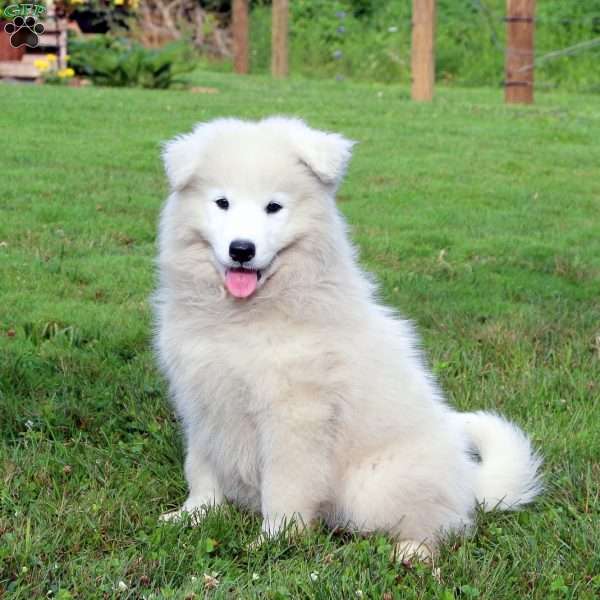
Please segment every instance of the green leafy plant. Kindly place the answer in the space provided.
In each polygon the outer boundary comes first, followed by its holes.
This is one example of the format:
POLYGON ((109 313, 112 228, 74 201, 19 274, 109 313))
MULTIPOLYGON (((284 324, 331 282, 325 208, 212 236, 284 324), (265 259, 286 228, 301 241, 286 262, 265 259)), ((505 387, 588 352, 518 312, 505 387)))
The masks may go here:
POLYGON ((114 87, 139 87, 157 89, 166 89, 177 85, 185 86, 187 82, 181 75, 192 70, 196 66, 189 48, 184 42, 172 43, 160 49, 148 49, 135 42, 122 38, 117 38, 107 35, 100 35, 88 41, 73 40, 70 46, 70 63, 77 74, 90 78, 95 84, 114 87))

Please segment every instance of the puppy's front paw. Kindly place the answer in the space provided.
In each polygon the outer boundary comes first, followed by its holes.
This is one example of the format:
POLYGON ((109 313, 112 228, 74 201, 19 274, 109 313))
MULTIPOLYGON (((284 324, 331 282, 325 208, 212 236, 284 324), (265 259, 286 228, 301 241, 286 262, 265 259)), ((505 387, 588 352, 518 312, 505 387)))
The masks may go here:
POLYGON ((289 540, 293 540, 306 531, 308 527, 300 515, 295 515, 289 519, 285 517, 277 518, 264 518, 262 523, 261 532, 251 543, 247 545, 247 550, 251 551, 257 549, 270 540, 273 540, 282 536, 289 540))
POLYGON ((183 515, 182 509, 171 511, 162 514, 158 517, 160 522, 177 522, 181 520, 183 515))
POLYGON ((270 540, 274 540, 281 535, 288 532, 290 528, 286 528, 283 522, 278 524, 277 526, 271 521, 267 520, 263 520, 262 529, 261 533, 251 542, 246 547, 248 551, 253 551, 258 549, 270 540))
POLYGON ((412 561, 418 561, 430 564, 433 559, 433 555, 432 551, 425 543, 412 540, 403 540, 396 543, 393 550, 392 549, 391 559, 397 562, 412 561))
POLYGON ((203 499, 205 498, 188 498, 179 510, 171 511, 163 514, 159 517, 159 521, 164 522, 179 522, 189 515, 191 527, 197 527, 205 517, 208 510, 218 504, 214 497, 203 499))
POLYGON ((269 540, 268 536, 263 533, 261 533, 251 542, 246 546, 246 550, 250 552, 257 550, 262 546, 269 540))
POLYGON ((193 527, 197 527, 201 522, 205 516, 206 510, 200 507, 192 510, 188 510, 183 507, 180 509, 164 513, 159 517, 159 521, 165 523, 169 522, 172 523, 177 523, 189 516, 190 520, 190 525, 193 527))
POLYGON ((291 537, 295 537, 310 528, 311 520, 303 514, 297 513, 290 513, 290 515, 280 515, 264 517, 261 528, 263 537, 270 538, 275 538, 284 535, 291 537))

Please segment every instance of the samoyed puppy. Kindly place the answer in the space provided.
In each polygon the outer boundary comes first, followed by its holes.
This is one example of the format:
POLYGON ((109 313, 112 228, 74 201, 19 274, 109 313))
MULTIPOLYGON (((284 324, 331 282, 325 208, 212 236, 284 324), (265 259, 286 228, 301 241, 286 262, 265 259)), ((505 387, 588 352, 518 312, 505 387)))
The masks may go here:
POLYGON ((359 265, 343 219, 335 205, 335 194, 350 158, 353 142, 337 134, 319 131, 294 118, 274 117, 255 122, 226 118, 198 124, 192 132, 166 143, 163 156, 171 191, 159 218, 159 285, 155 298, 157 328, 156 347, 186 439, 185 474, 190 493, 180 510, 164 515, 171 520, 189 512, 199 520, 207 508, 228 500, 261 514, 263 537, 274 536, 290 523, 300 529, 320 518, 330 525, 366 533, 378 531, 393 535, 401 552, 430 553, 444 534, 469 527, 475 507, 513 509, 531 501, 541 489, 538 472, 541 461, 522 431, 498 415, 485 412, 459 413, 449 407, 421 357, 412 325, 378 301, 375 284, 359 265))

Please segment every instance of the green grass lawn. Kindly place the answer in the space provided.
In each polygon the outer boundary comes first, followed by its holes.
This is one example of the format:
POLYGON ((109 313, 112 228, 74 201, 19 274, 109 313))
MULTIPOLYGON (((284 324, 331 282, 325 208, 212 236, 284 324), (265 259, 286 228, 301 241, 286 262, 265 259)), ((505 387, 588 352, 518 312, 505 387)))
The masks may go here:
POLYGON ((0 85, 1 110, 0 262, 0 595, 12 598, 297 598, 480 598, 598 598, 600 592, 600 107, 596 96, 539 95, 535 107, 504 107, 499 90, 441 90, 432 105, 411 104, 406 88, 295 80, 275 84, 268 79, 197 73, 197 84, 218 88, 219 94, 0 85), (158 515, 185 499, 180 436, 149 346, 152 328, 148 298, 153 287, 156 221, 166 190, 158 144, 199 121, 223 115, 256 117, 286 112, 306 118, 312 125, 342 132, 360 142, 338 200, 350 222, 364 265, 381 280, 383 299, 417 322, 429 360, 452 402, 464 410, 487 408, 501 411, 529 431, 545 458, 546 494, 524 512, 480 515, 475 536, 450 540, 442 549, 434 571, 422 565, 392 565, 387 559, 392 542, 383 536, 364 539, 317 530, 297 541, 280 540, 249 552, 246 547, 259 531, 259 518, 228 507, 210 514, 199 529, 157 524, 158 515), (214 575, 219 583, 214 588, 204 575, 214 575))

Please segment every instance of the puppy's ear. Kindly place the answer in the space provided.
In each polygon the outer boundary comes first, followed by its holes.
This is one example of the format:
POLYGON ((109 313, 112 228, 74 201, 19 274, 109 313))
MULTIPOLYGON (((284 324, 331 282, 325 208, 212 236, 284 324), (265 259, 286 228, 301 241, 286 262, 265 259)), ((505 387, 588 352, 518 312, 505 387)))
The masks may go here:
POLYGON ((178 136, 164 144, 162 154, 165 169, 171 188, 174 190, 180 191, 189 183, 201 160, 202 149, 204 145, 203 137, 200 133, 200 128, 196 128, 193 133, 178 136))
POLYGON ((266 120, 271 124, 288 132, 294 151, 302 163, 325 185, 337 188, 344 175, 351 156, 352 147, 357 143, 338 134, 312 129, 301 120, 282 117, 273 117, 266 120))
POLYGON ((352 147, 356 143, 338 134, 307 129, 306 135, 306 144, 302 143, 297 149, 301 160, 323 183, 337 188, 345 174, 347 166, 351 157, 352 147))

